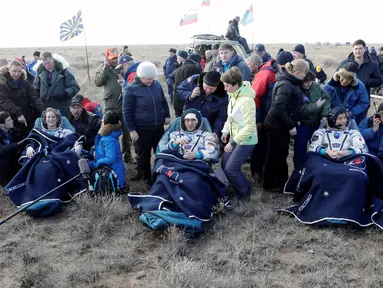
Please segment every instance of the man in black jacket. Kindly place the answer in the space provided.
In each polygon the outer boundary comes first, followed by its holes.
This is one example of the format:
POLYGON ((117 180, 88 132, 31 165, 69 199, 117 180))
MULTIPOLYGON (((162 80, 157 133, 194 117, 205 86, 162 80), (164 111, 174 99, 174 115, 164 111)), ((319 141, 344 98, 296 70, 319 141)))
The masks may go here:
POLYGON ((13 121, 9 113, 5 111, 1 111, 0 114, 0 186, 5 186, 12 178, 16 173, 18 169, 17 156, 18 147, 17 143, 20 139, 18 132, 13 125, 13 121))
POLYGON ((71 124, 75 129, 75 132, 85 136, 86 137, 86 141, 83 146, 84 149, 89 151, 90 148, 94 145, 94 141, 97 134, 101 126, 101 120, 98 115, 89 112, 83 108, 82 103, 84 99, 83 95, 78 94, 72 98, 71 104, 69 110, 70 108, 70 114, 68 119, 71 124))
POLYGON ((201 59, 200 55, 196 53, 193 53, 188 56, 188 59, 187 59, 183 62, 181 67, 177 69, 175 76, 175 85, 173 101, 174 108, 176 117, 181 117, 182 113, 183 113, 183 109, 185 102, 179 97, 177 92, 177 88, 181 83, 182 82, 191 76, 196 74, 200 74, 202 72, 202 68, 200 64, 201 59))

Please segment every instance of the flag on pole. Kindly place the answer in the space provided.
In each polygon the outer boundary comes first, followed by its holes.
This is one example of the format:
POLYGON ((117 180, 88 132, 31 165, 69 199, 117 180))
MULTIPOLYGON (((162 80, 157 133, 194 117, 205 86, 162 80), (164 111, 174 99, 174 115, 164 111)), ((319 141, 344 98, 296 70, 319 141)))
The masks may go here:
POLYGON ((77 36, 83 32, 84 28, 82 19, 81 10, 77 13, 77 14, 65 22, 60 25, 60 41, 66 41, 71 39, 77 36))
POLYGON ((183 26, 189 24, 198 22, 198 14, 194 9, 190 10, 182 17, 180 22, 180 26, 183 26))
POLYGON ((203 0, 201 4, 201 6, 210 6, 210 0, 203 0))
POLYGON ((247 9, 242 18, 241 23, 244 26, 252 22, 253 22, 253 5, 251 5, 249 9, 247 9))

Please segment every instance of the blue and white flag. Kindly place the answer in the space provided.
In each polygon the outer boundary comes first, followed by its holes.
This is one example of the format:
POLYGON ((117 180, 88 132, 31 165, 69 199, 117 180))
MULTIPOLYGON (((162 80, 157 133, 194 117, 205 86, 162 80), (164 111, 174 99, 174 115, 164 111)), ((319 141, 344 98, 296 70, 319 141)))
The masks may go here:
POLYGON ((66 41, 71 39, 77 36, 83 32, 84 28, 82 19, 81 10, 77 13, 77 14, 67 21, 61 24, 60 27, 60 41, 66 41))

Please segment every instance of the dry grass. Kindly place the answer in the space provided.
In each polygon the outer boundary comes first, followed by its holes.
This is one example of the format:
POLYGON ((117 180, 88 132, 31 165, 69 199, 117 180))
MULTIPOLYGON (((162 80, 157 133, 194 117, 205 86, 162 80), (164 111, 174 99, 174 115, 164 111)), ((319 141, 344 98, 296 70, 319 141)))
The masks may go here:
MULTIPOLYGON (((93 199, 83 195, 70 204, 63 207, 61 212, 48 218, 34 219, 26 215, 19 215, 0 227, 0 287, 36 287, 104 287, 154 287, 158 288, 225 287, 241 288, 250 287, 269 288, 302 287, 306 288, 333 287, 382 287, 383 254, 380 243, 381 233, 378 229, 357 230, 348 228, 319 229, 298 224, 294 219, 276 213, 275 209, 289 205, 291 199, 284 195, 265 193, 257 183, 253 183, 253 194, 249 203, 234 203, 234 210, 219 215, 206 225, 206 232, 193 238, 173 228, 163 232, 151 232, 138 221, 139 214, 131 209, 126 196, 93 199)), ((328 71, 335 68, 337 62, 348 54, 349 47, 322 47, 318 49, 310 46, 307 53, 316 65, 319 61, 329 66, 328 71)), ((169 46, 147 46, 140 52, 141 47, 132 47, 132 53, 139 59, 164 61, 169 46)), ((79 49, 54 50, 68 58, 78 79, 85 78, 84 64, 85 60, 79 49)), ((15 208, 5 195, 0 194, 0 218, 12 212, 15 208)), ((90 47, 92 71, 103 58, 103 47, 90 47)), ((84 93, 100 99, 101 89, 85 83, 82 87, 84 93)), ((29 53, 34 50, 13 49, 4 53, 16 56, 29 53)), ((146 191, 145 184, 131 182, 131 191, 146 191)), ((281 45, 270 46, 269 51, 274 55, 281 45)), ((132 167, 127 166, 129 175, 134 174, 132 167)), ((244 170, 249 174, 249 166, 245 165, 244 170)), ((293 45, 282 45, 288 50, 293 45)))

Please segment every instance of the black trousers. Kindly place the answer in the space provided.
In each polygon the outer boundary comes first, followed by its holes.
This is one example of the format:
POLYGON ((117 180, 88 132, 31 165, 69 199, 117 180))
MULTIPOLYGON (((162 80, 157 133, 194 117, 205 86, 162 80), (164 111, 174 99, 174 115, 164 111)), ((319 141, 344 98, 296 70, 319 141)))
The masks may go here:
POLYGON ((263 173, 263 169, 266 157, 268 147, 267 144, 268 143, 267 138, 267 134, 266 130, 264 126, 263 125, 261 129, 257 131, 258 133, 258 142, 255 147, 252 153, 251 158, 251 172, 253 176, 255 172, 260 175, 264 174, 263 173))
POLYGON ((118 116, 121 123, 121 128, 123 132, 121 142, 121 148, 124 162, 128 163, 131 159, 131 144, 130 133, 126 125, 125 124, 123 114, 118 113, 117 116, 118 116))
POLYGON ((183 109, 174 108, 176 118, 177 117, 181 117, 183 112, 183 109))
POLYGON ((138 176, 143 179, 151 181, 151 155, 152 149, 155 154, 156 149, 161 138, 164 133, 164 126, 158 126, 150 129, 138 129, 137 131, 139 138, 134 144, 136 150, 137 156, 137 164, 138 176))
POLYGON ((289 153, 289 149, 290 135, 288 130, 279 128, 280 129, 266 129, 267 133, 267 151, 263 173, 263 186, 266 190, 274 188, 280 188, 284 186, 288 179, 288 169, 287 158, 289 153))

